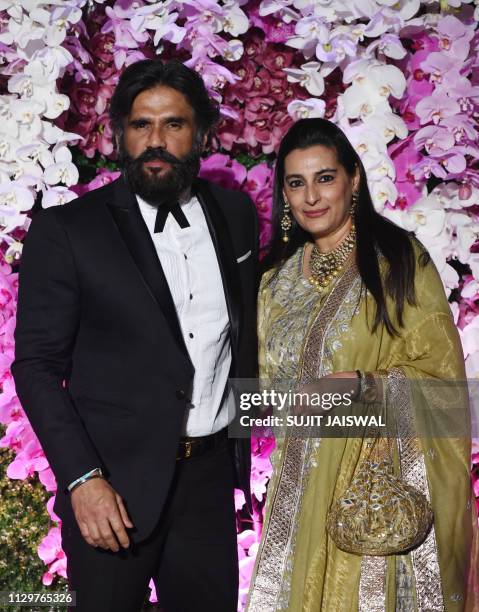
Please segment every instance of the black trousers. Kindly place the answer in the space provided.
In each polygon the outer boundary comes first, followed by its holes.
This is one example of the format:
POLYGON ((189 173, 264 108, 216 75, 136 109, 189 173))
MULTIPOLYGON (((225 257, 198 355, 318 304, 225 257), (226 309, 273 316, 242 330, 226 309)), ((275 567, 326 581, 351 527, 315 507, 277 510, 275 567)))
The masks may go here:
POLYGON ((238 566, 233 488, 233 469, 226 439, 225 444, 200 456, 177 461, 177 467, 167 504, 157 527, 148 539, 116 553, 93 547, 85 542, 76 523, 62 523, 62 542, 68 561, 67 573, 70 590, 76 591, 76 605, 71 612, 139 612, 147 594, 149 580, 153 577, 162 612, 236 612, 238 593, 238 566))

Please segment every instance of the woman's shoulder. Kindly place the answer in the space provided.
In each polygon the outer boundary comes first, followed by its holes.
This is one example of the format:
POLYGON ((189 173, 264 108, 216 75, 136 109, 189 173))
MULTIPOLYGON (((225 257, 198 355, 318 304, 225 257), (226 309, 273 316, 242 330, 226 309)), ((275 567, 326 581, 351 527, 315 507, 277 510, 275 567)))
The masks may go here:
POLYGON ((444 293, 444 286, 438 270, 431 255, 427 249, 415 236, 411 236, 410 238, 414 254, 415 262, 415 284, 418 285, 431 283, 442 288, 442 292, 444 293))
MULTIPOLYGON (((415 277, 414 280, 416 286, 419 283, 430 282, 442 284, 438 271, 430 254, 425 246, 411 233, 408 237, 412 250, 414 262, 415 277)), ((386 258, 381 254, 379 252, 379 260, 382 273, 385 277, 389 268, 386 258)))
POLYGON ((301 274, 302 264, 303 247, 299 247, 290 257, 280 264, 267 269, 262 274, 259 288, 260 292, 269 290, 279 283, 283 284, 286 281, 294 281, 301 274))
POLYGON ((409 239, 412 246, 415 257, 417 263, 421 263, 426 264, 432 261, 431 257, 428 251, 424 245, 420 241, 417 237, 410 233, 409 239))
POLYGON ((435 313, 444 313, 451 314, 450 308, 442 279, 431 255, 424 245, 415 237, 411 235, 411 242, 413 249, 415 260, 415 269, 414 286, 416 298, 416 305, 424 312, 435 313))
POLYGON ((267 287, 271 280, 273 276, 277 270, 273 268, 270 268, 263 273, 261 277, 260 284, 260 291, 262 291, 267 287))

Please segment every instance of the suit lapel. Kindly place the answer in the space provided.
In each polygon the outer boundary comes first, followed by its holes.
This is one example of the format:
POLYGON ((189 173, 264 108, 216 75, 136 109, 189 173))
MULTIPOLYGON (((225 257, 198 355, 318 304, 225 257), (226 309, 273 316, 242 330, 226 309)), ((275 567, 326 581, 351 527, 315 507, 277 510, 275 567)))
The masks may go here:
POLYGON ((233 352, 236 356, 241 325, 241 307, 242 299, 240 289, 240 280, 235 256, 229 229, 224 215, 219 204, 210 189, 207 182, 201 179, 197 179, 193 186, 196 195, 202 207, 208 226, 216 254, 221 274, 230 323, 233 352))
POLYGON ((163 270, 150 234, 141 214, 136 198, 121 177, 114 184, 113 199, 106 203, 123 239, 150 294, 159 306, 171 330, 180 349, 189 357, 180 327, 174 302, 163 270))

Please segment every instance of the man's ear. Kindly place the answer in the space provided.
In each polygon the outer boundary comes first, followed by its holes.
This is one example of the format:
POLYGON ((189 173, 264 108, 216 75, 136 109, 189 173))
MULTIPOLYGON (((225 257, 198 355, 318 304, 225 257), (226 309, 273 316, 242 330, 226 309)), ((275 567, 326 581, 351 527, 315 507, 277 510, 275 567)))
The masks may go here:
POLYGON ((207 142, 208 144, 209 133, 207 132, 199 138, 199 134, 196 135, 196 146, 200 146, 199 153, 202 158, 205 158, 207 142))
POLYGON ((120 151, 121 135, 118 131, 115 131, 113 135, 116 153, 120 151))

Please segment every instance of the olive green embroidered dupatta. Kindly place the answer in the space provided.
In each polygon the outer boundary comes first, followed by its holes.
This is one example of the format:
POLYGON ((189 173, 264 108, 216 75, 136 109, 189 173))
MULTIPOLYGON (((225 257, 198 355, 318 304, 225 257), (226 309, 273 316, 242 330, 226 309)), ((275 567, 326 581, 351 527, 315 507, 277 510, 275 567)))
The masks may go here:
MULTIPOLYGON (((252 583, 248 608, 249 612, 284 610, 311 612, 321 610, 336 612, 418 610, 458 612, 466 607, 466 587, 475 515, 468 478, 470 445, 466 439, 417 440, 414 436, 414 417, 408 380, 426 377, 453 379, 464 378, 462 354, 457 334, 437 271, 431 264, 417 271, 416 286, 419 307, 406 306, 404 334, 393 338, 382 328, 372 335, 367 320, 374 308, 360 292, 360 280, 353 266, 338 281, 313 318, 303 342, 299 381, 303 383, 335 371, 351 371, 357 368, 369 371, 386 371, 387 405, 400 412, 403 423, 410 427, 410 435, 401 438, 397 453, 404 479, 422 490, 431 500, 435 516, 434 525, 425 542, 410 554, 385 557, 361 557, 340 551, 328 536, 325 527, 328 508, 348 487, 365 452, 366 439, 355 438, 314 440, 290 437, 279 443, 274 459, 274 473, 269 487, 264 529, 252 583)), ((265 378, 273 379, 277 356, 265 355, 265 340, 279 311, 267 277, 263 279, 260 297, 260 360, 265 378)), ((467 609, 474 610, 471 595, 467 609)))
MULTIPOLYGON (((262 543, 258 556, 253 589, 248 610, 266 612, 270 610, 287 609, 289 594, 289 578, 298 516, 312 458, 318 443, 312 439, 289 436, 284 441, 276 479, 271 483, 270 500, 262 543)), ((321 358, 324 348, 324 340, 334 320, 341 312, 341 306, 349 293, 350 315, 353 307, 358 304, 360 281, 356 268, 352 266, 338 281, 334 286, 314 318, 303 347, 299 380, 300 385, 306 383, 330 372, 321 366, 321 358)))

